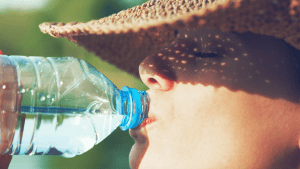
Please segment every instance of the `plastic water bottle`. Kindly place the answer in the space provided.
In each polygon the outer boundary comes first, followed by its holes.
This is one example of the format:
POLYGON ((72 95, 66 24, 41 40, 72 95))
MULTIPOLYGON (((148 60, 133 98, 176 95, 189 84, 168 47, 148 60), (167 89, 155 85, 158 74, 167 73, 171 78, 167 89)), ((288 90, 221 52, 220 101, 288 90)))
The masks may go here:
MULTIPOLYGON (((9 67, 14 71, 18 85, 16 93, 10 86, 1 83, 1 78, 6 78, 0 76, 0 125, 1 137, 0 148, 7 147, 4 152, 0 152, 0 154, 21 155, 57 155, 65 157, 72 157, 84 153, 103 140, 119 126, 123 130, 131 129, 137 127, 147 116, 149 108, 149 97, 145 91, 139 91, 125 86, 120 90, 103 75, 92 66, 85 61, 72 57, 54 58, 15 56, 0 55, 0 59, 1 72, 7 72, 9 67), (6 111, 10 108, 5 108, 7 91, 12 98, 18 92, 21 105, 15 104, 16 120, 16 125, 12 127, 3 127, 6 119, 3 118, 13 114, 14 111, 6 111), (13 134, 12 140, 7 139, 6 133, 13 134)), ((9 99, 12 101, 17 99, 9 99)))

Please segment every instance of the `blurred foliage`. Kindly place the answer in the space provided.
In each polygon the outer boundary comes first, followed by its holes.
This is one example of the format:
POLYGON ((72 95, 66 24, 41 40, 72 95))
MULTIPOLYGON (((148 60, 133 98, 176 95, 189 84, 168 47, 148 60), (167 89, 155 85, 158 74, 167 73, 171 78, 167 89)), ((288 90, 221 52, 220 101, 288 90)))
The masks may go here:
MULTIPOLYGON (((49 0, 49 3, 43 8, 37 10, 23 11, 8 10, 0 11, 0 48, 5 54, 10 55, 39 56, 54 57, 73 56, 86 61, 92 65, 111 80, 119 89, 124 86, 128 86, 140 90, 147 90, 148 88, 138 79, 125 72, 120 70, 88 52, 84 48, 76 46, 74 43, 62 38, 54 38, 40 31, 38 25, 44 22, 86 22, 92 20, 101 18, 131 7, 144 3, 147 0, 88 0, 84 1, 80 0, 49 0)), ((125 169, 129 168, 129 152, 134 142, 128 132, 123 132, 119 128, 104 140, 86 153, 69 159, 55 156, 30 156, 32 157, 23 156, 13 157, 10 167, 17 166, 36 168, 48 168, 81 169, 104 168, 125 169)))

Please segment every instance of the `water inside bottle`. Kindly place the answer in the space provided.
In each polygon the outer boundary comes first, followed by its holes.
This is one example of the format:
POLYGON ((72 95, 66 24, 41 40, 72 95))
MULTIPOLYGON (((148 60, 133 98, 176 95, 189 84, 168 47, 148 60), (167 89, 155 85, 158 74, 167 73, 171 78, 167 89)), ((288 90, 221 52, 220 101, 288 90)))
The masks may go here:
MULTIPOLYGON (((22 106, 19 115, 19 119, 17 129, 17 131, 23 131, 22 140, 19 149, 14 154, 39 155, 59 155, 65 157, 73 157, 76 155, 81 154, 89 150, 96 144, 100 142, 105 138, 120 125, 123 116, 117 114, 111 115, 106 115, 94 113, 93 110, 69 108, 53 107, 38 107, 22 106), (22 125, 22 115, 25 120, 24 129, 19 128, 22 125), (30 109, 34 109, 35 114, 29 113, 30 109)), ((19 141, 14 139, 14 142, 19 141)))
MULTIPOLYGON (((123 117, 113 110, 111 105, 116 103, 110 101, 111 95, 112 94, 108 88, 99 87, 99 85, 103 85, 103 83, 93 83, 87 75, 86 75, 75 82, 70 80, 62 84, 59 97, 45 90, 44 90, 37 94, 35 89, 28 89, 20 88, 19 91, 24 92, 23 95, 22 105, 20 111, 17 130, 23 131, 20 145, 15 154, 38 155, 59 155, 65 157, 72 157, 84 153, 103 140, 121 124, 123 117), (37 103, 38 106, 29 106, 33 101, 37 103), (24 119, 24 124, 22 124, 22 115, 24 119), (24 100, 24 97, 32 99, 24 100), (21 126, 24 126, 23 130, 21 126), (65 89, 63 88, 67 85, 65 89)), ((17 145, 18 139, 14 140, 13 145, 17 145)))

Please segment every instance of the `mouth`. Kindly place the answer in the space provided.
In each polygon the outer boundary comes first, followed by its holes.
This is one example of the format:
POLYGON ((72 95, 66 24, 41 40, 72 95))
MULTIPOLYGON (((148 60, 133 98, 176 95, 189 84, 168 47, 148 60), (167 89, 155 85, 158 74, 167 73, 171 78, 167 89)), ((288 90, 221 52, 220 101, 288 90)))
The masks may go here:
POLYGON ((143 121, 140 125, 133 129, 130 129, 129 132, 132 138, 135 139, 136 142, 138 142, 142 140, 146 140, 147 138, 147 134, 145 126, 155 122, 156 121, 158 120, 153 116, 151 116, 147 118, 143 120, 143 121))
POLYGON ((158 120, 153 116, 151 116, 145 119, 144 120, 140 125, 140 127, 145 127, 145 126, 155 122, 156 121, 158 120))

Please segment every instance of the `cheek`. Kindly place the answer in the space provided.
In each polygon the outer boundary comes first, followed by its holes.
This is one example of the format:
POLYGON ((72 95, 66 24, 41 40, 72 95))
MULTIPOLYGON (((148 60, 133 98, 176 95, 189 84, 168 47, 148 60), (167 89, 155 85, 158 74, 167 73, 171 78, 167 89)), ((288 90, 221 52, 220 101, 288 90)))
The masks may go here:
POLYGON ((271 109, 268 105, 280 104, 274 102, 270 99, 255 95, 251 95, 243 92, 232 92, 223 87, 218 89, 211 86, 206 87, 199 85, 195 86, 178 84, 174 96, 174 114, 173 125, 168 128, 165 135, 174 141, 168 143, 172 157, 181 153, 189 154, 188 159, 197 161, 205 166, 209 167, 226 166, 226 165, 233 166, 237 164, 254 168, 261 167, 266 168, 278 154, 283 154, 286 150, 288 143, 284 136, 286 136, 285 128, 290 127, 282 124, 288 119, 273 114, 280 110, 271 109))
MULTIPOLYGON (((163 118, 157 127, 161 129, 156 133, 149 131, 149 147, 144 159, 144 164, 156 161, 155 162, 156 167, 152 165, 153 168, 163 168, 162 166, 170 169, 170 164, 174 164, 173 168, 194 168, 200 164, 204 167, 209 168, 218 168, 218 166, 222 165, 225 159, 229 161, 229 157, 233 158, 233 154, 238 154, 237 150, 238 148, 235 141, 234 129, 228 115, 221 115, 213 111, 214 101, 215 101, 213 95, 215 89, 212 87, 205 87, 201 85, 193 86, 189 84, 177 84, 176 89, 172 95, 173 97, 172 101, 168 100, 174 105, 170 112, 161 112, 169 115, 164 120, 163 118)), ((168 105, 163 106, 168 108, 168 105)))

